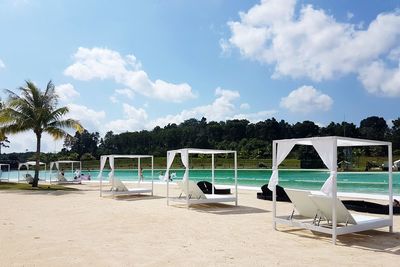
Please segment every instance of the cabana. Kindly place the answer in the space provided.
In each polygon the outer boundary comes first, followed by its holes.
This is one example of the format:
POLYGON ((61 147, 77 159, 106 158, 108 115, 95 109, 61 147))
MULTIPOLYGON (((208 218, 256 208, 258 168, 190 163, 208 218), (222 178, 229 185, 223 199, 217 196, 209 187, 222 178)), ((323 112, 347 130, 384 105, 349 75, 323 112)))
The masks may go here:
POLYGON ((276 230, 277 223, 303 228, 332 235, 332 243, 336 245, 336 237, 339 235, 369 230, 388 226, 391 233, 393 230, 393 201, 392 178, 392 168, 388 168, 388 188, 389 216, 383 217, 372 217, 362 216, 367 220, 358 221, 348 215, 342 203, 337 197, 337 147, 344 147, 375 146, 388 146, 388 160, 389 166, 392 166, 392 144, 389 142, 377 141, 333 136, 327 137, 319 137, 296 139, 273 140, 273 149, 272 174, 268 186, 273 192, 273 228, 276 230), (276 216, 276 186, 279 182, 278 173, 278 167, 288 155, 295 145, 304 145, 313 146, 326 166, 330 171, 330 176, 325 182, 321 189, 322 193, 327 194, 324 196, 310 196, 312 200, 322 212, 325 218, 331 221, 331 225, 322 225, 291 219, 286 216, 276 216), (346 213, 347 219, 344 223, 341 219, 341 215, 346 213), (331 209, 327 208, 327 201, 328 205, 331 209))
POLYGON ((0 181, 9 181, 10 177, 10 164, 0 164, 0 181), (3 166, 6 166, 7 168, 7 169, 8 175, 7 173, 7 178, 3 178, 3 166))
POLYGON ((100 171, 98 177, 100 184, 100 198, 103 193, 103 177, 102 173, 108 158, 111 171, 108 176, 111 184, 111 192, 113 196, 118 195, 130 195, 146 193, 151 193, 153 196, 153 187, 154 183, 153 179, 154 175, 154 157, 151 155, 102 155, 100 158, 100 171), (115 169, 114 162, 115 159, 123 159, 121 158, 129 159, 133 159, 131 160, 138 159, 138 170, 137 168, 138 176, 138 181, 140 184, 141 178, 141 159, 151 158, 151 188, 145 188, 141 187, 131 188, 128 189, 114 174, 115 169))
MULTIPOLYGON (((61 174, 62 167, 60 170, 60 165, 71 165, 71 170, 70 168, 71 176, 74 177, 74 173, 77 165, 78 167, 79 165, 78 171, 79 169, 79 175, 82 169, 82 165, 81 161, 63 160, 62 160, 60 161, 51 162, 49 170, 50 172, 49 177, 50 175, 50 184, 52 181, 52 176, 54 175, 53 170, 56 169, 55 173, 57 176, 55 181, 54 179, 54 182, 65 183, 76 183, 76 181, 68 180, 64 176, 62 180, 59 179, 61 174)), ((80 177, 78 177, 79 182, 81 181, 80 177)))
MULTIPOLYGON (((31 166, 35 166, 36 164, 36 162, 34 161, 30 161, 23 163, 19 163, 18 166, 18 183, 21 179, 20 178, 20 172, 21 168, 26 167, 26 173, 28 173, 30 165, 31 166)), ((46 181, 47 168, 47 164, 43 162, 39 162, 39 165, 44 165, 45 171, 45 179, 40 179, 38 180, 45 181, 46 181)))
POLYGON ((169 201, 171 200, 175 202, 185 203, 188 207, 193 204, 213 203, 230 202, 235 202, 236 207, 238 204, 237 175, 237 152, 230 150, 217 150, 207 149, 185 148, 186 149, 172 150, 167 152, 167 169, 165 175, 167 182, 167 205, 169 205, 169 201), (235 191, 235 195, 220 195, 214 194, 215 178, 215 155, 219 154, 234 154, 234 169, 235 191), (191 181, 189 181, 189 154, 202 154, 211 155, 212 159, 212 165, 211 176, 213 188, 212 189, 212 194, 203 194, 199 187, 191 181), (169 182, 168 175, 176 154, 180 154, 182 163, 185 167, 184 175, 182 181, 179 185, 186 196, 185 198, 176 197, 172 198, 169 197, 169 182))

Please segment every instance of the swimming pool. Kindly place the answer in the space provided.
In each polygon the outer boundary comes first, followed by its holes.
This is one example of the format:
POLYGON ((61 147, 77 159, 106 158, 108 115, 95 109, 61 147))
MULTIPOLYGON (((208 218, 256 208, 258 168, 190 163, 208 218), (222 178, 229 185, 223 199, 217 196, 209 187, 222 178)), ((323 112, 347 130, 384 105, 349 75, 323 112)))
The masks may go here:
MULTIPOLYGON (((345 192, 370 193, 380 194, 388 192, 387 186, 388 176, 386 172, 344 172, 338 174, 338 191, 345 192)), ((279 184, 284 187, 288 187, 302 189, 319 190, 329 175, 329 171, 301 170, 279 170, 280 181, 279 184)), ((261 169, 240 169, 238 172, 238 184, 242 186, 250 186, 259 187, 267 183, 271 174, 271 170, 261 169)), ((217 184, 234 184, 234 170, 215 170, 215 180, 217 184)), ((190 178, 195 181, 206 180, 211 180, 211 170, 205 169, 194 169, 190 171, 190 178)), ((135 181, 138 179, 137 170, 115 170, 115 175, 125 181, 135 181)), ((393 172, 393 188, 394 194, 400 195, 400 172, 393 172)), ((170 173, 176 173, 176 180, 182 179, 184 171, 183 169, 176 170, 172 169, 170 173)), ((158 169, 154 170, 154 180, 159 181, 160 172, 164 173, 165 169, 158 169)), ((151 180, 151 170, 143 170, 144 178, 147 182, 151 180)), ((18 171, 10 171, 10 180, 17 180, 18 171)), ((92 180, 97 180, 98 170, 91 170, 90 173, 92 180)), ((66 177, 70 179, 74 176, 72 172, 66 172, 66 177)), ((110 171, 106 170, 102 172, 105 180, 110 171)), ((49 181, 49 174, 41 172, 41 177, 46 176, 49 181)), ((7 172, 2 172, 3 179, 7 176, 7 172)), ((82 173, 88 175, 88 171, 83 170, 82 173)), ((29 171, 32 175, 34 171, 29 171)), ((25 171, 20 173, 26 173, 25 171)))

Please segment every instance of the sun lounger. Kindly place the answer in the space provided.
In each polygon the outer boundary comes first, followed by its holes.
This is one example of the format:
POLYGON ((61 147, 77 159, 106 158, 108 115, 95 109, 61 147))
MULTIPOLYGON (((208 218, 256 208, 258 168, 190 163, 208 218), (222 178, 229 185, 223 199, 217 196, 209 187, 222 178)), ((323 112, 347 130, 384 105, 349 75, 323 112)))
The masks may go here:
MULTIPOLYGON (((201 189, 204 194, 212 194, 213 186, 213 184, 207 181, 199 181, 197 184, 200 189, 201 189)), ((227 194, 231 194, 231 190, 229 188, 223 189, 218 189, 214 187, 214 194, 222 194, 220 195, 227 194)))
POLYGON ((236 201, 236 198, 232 195, 226 195, 208 194, 204 194, 203 192, 195 182, 189 180, 189 181, 186 182, 178 181, 177 184, 181 189, 182 191, 181 195, 173 200, 180 202, 186 202, 186 196, 190 197, 189 198, 189 204, 215 203, 226 202, 232 202, 236 201), (187 188, 187 183, 189 183, 188 187, 187 188))
POLYGON ((115 177, 113 177, 113 185, 111 189, 111 190, 114 195, 131 195, 145 193, 152 193, 152 189, 150 188, 127 188, 125 184, 119 179, 115 177))
POLYGON ((28 184, 32 184, 34 179, 30 174, 26 174, 25 177, 25 178, 28 184))
MULTIPOLYGON (((262 192, 257 192, 257 198, 260 199, 264 200, 268 200, 272 201, 272 197, 273 192, 272 191, 268 189, 268 184, 266 184, 261 187, 262 192)), ((276 199, 277 201, 286 202, 291 202, 288 196, 283 187, 282 187, 278 185, 276 187, 276 199)))
MULTIPOLYGON (((338 197, 336 200, 336 212, 337 224, 344 224, 347 226, 348 224, 359 225, 367 223, 373 223, 381 221, 382 219, 378 217, 374 217, 370 216, 355 214, 350 213, 338 197)), ((310 195, 310 199, 315 203, 319 210, 328 221, 332 221, 332 197, 316 195, 310 195)))
MULTIPOLYGON (((311 200, 310 197, 311 192, 310 191, 286 188, 284 189, 294 206, 294 208, 298 213, 297 217, 302 218, 312 218, 314 223, 316 218, 320 216, 318 206, 315 205, 314 201, 311 200)), ((291 219, 292 219, 294 214, 294 209, 290 218, 291 219)))
POLYGON ((60 172, 59 174, 58 172, 57 179, 56 183, 61 184, 81 184, 81 179, 67 180, 64 175, 63 176, 60 172))

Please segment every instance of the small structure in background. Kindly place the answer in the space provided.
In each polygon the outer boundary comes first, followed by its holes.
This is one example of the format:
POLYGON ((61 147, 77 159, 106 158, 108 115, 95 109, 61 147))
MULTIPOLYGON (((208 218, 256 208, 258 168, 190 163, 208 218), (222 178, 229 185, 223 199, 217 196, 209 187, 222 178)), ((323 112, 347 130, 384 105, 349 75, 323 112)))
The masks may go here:
MULTIPOLYGON (((19 163, 18 166, 18 182, 22 181, 26 181, 27 174, 29 174, 29 170, 30 166, 35 166, 36 164, 36 162, 34 161, 30 161, 23 163, 19 163), (24 167, 26 168, 26 172, 24 176, 25 178, 26 179, 21 179, 20 172, 24 167)), ((39 165, 44 165, 44 170, 45 176, 44 174, 44 179, 40 179, 40 176, 39 179, 41 181, 46 181, 47 171, 47 164, 43 162, 39 162, 39 165)))

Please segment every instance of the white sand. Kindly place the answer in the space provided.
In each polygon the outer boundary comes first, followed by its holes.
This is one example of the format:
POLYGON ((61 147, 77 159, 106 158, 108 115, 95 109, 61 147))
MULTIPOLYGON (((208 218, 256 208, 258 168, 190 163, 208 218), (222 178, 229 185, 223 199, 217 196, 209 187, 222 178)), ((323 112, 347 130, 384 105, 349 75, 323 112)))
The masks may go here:
MULTIPOLYGON (((155 196, 122 198, 118 200, 110 198, 100 198, 96 184, 74 186, 83 190, 74 192, 0 191, 0 266, 174 266, 335 266, 399 266, 400 254, 400 217, 395 217, 395 233, 389 233, 387 228, 355 234, 340 236, 337 247, 332 245, 330 237, 305 230, 280 226, 278 231, 272 230, 271 219, 272 202, 255 199, 255 191, 239 190, 239 207, 223 204, 194 207, 188 210, 182 206, 167 206, 165 196, 166 190, 164 185, 155 185, 155 196)), ((279 203, 279 211, 289 214, 292 207, 290 203, 279 203)))

